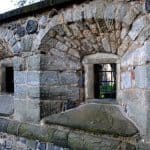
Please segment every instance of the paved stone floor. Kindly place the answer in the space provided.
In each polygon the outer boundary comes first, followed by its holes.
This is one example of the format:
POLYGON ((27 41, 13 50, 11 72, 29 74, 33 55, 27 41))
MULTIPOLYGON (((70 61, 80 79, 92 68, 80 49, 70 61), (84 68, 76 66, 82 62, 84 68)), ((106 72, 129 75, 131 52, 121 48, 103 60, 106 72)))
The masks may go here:
POLYGON ((12 135, 9 135, 5 133, 0 133, 0 150, 70 150, 67 148, 62 148, 54 145, 50 143, 44 143, 42 142, 29 140, 21 137, 17 137, 12 135))

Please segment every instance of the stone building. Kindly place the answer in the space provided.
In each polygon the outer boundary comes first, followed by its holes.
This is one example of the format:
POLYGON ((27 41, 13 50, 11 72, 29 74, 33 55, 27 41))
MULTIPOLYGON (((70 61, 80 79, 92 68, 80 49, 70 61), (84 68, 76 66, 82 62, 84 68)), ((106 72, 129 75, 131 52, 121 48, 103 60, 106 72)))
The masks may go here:
POLYGON ((23 122, 28 122, 37 123, 43 118, 53 114, 59 113, 68 109, 73 108, 85 103, 95 103, 99 106, 99 103, 117 105, 136 125, 140 132, 141 137, 148 142, 150 138, 150 61, 150 3, 148 0, 144 1, 140 0, 91 0, 93 1, 85 0, 76 1, 70 0, 49 0, 11 11, 0 15, 0 105, 0 114, 9 118, 23 122))

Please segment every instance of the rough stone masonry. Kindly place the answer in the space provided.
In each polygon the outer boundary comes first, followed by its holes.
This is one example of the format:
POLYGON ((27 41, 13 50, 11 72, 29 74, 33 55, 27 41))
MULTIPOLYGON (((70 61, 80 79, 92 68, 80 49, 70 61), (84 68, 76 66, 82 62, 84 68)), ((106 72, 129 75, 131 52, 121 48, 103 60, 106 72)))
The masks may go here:
MULTIPOLYGON (((101 100, 95 100, 93 93, 94 89, 93 68, 94 64, 107 63, 115 63, 117 68, 117 75, 116 84, 117 86, 115 104, 105 104, 104 106, 117 104, 119 108, 125 113, 121 118, 128 117, 127 122, 133 122, 139 130, 141 139, 144 143, 149 142, 150 138, 150 48, 150 27, 149 0, 126 0, 84 0, 76 2, 69 0, 58 0, 54 1, 48 0, 44 2, 40 2, 36 4, 5 13, 0 15, 0 104, 0 115, 4 117, 22 122, 33 123, 38 124, 43 118, 53 114, 60 113, 68 109, 73 108, 85 103, 94 103, 100 106, 101 100), (8 94, 6 82, 7 68, 13 68, 14 78, 14 91, 8 94)), ((75 143, 78 134, 70 134, 75 141, 71 144, 75 143)), ((88 139, 83 133, 82 138, 88 139)), ((58 121, 54 123, 60 124, 58 121)), ((16 134, 20 136, 24 136, 24 134, 20 135, 16 134)), ((57 136, 61 137, 61 133, 57 136)), ((115 110, 114 115, 117 114, 115 110)), ((83 118, 89 116, 85 115, 83 118)), ((68 115, 71 116, 72 112, 68 115)), ((133 141, 132 144, 136 145, 133 141)), ((104 110, 100 107, 102 111, 104 110)), ((89 109, 91 110, 92 106, 89 109)))

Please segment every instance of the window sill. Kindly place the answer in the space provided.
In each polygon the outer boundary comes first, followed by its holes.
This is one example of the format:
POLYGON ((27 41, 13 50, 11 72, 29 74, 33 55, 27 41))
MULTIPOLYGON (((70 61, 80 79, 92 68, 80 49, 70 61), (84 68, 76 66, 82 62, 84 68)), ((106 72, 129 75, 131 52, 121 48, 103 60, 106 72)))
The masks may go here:
POLYGON ((95 103, 108 104, 118 104, 116 100, 117 99, 88 99, 84 102, 89 103, 95 103))

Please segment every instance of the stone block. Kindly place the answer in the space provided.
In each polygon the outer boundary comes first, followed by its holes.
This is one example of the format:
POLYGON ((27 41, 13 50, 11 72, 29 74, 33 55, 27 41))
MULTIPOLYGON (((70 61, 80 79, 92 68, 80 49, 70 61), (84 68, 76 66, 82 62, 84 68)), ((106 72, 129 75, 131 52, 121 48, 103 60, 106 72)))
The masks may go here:
POLYGON ((33 37, 30 35, 31 36, 27 35, 21 39, 21 43, 23 50, 23 52, 27 52, 31 51, 33 41, 33 37))
POLYGON ((40 102, 40 107, 41 105, 40 109, 41 108, 40 112, 41 118, 43 118, 50 115, 59 113, 63 111, 64 109, 64 105, 65 101, 61 101, 55 100, 57 101, 50 101, 48 100, 44 101, 44 100, 40 102))
POLYGON ((105 10, 104 17, 106 19, 111 19, 109 20, 115 19, 115 15, 116 9, 115 5, 113 5, 112 3, 108 5, 105 10))
POLYGON ((61 85, 72 84, 78 84, 79 78, 79 77, 76 72, 61 72, 63 73, 59 73, 59 77, 60 83, 61 85))
POLYGON ((104 148, 104 149, 111 150, 115 150, 117 149, 120 142, 121 141, 117 141, 113 139, 107 137, 105 138, 99 138, 92 136, 92 139, 89 135, 85 135, 84 138, 85 148, 88 149, 93 149, 98 148, 100 150, 104 148))
POLYGON ((27 74, 27 84, 31 86, 40 86, 40 71, 28 71, 27 74))
POLYGON ((123 89, 127 89, 132 87, 131 73, 132 72, 125 72, 121 73, 121 88, 123 89))
POLYGON ((135 70, 135 77, 136 87, 139 88, 148 88, 149 90, 150 86, 150 64, 149 66, 145 65, 146 66, 137 66, 135 70))
POLYGON ((116 13, 115 17, 116 15, 115 19, 116 21, 121 22, 126 14, 128 9, 127 5, 125 4, 119 4, 116 11, 116 13))
POLYGON ((47 71, 53 70, 51 71, 60 70, 79 70, 81 68, 81 64, 80 64, 79 60, 71 58, 70 58, 67 56, 64 57, 64 58, 57 56, 46 56, 42 55, 41 58, 40 64, 40 68, 43 72, 44 70, 47 71))
POLYGON ((85 147, 83 141, 83 134, 81 134, 79 135, 73 132, 71 132, 68 136, 68 145, 70 145, 72 149, 84 149, 85 147))
POLYGON ((145 88, 146 86, 147 80, 146 76, 146 72, 145 67, 141 66, 143 67, 139 66, 137 67, 136 67, 135 71, 135 75, 136 87, 141 88, 145 88))
POLYGON ((13 61, 14 71, 24 71, 26 66, 25 60, 23 58, 19 57, 14 57, 13 61))
POLYGON ((12 95, 0 95, 0 115, 4 116, 8 116, 13 114, 14 110, 14 99, 12 95))
POLYGON ((145 19, 147 18, 143 17, 141 17, 137 19, 133 24, 130 32, 129 33, 130 38, 133 40, 137 39, 136 38, 144 27, 145 25, 145 19))
POLYGON ((102 2, 103 3, 99 3, 98 1, 96 2, 95 3, 96 12, 95 16, 98 20, 100 18, 101 20, 104 16, 104 11, 105 13, 106 5, 102 2))
POLYGON ((27 72, 25 71, 14 71, 14 83, 17 84, 26 84, 27 80, 27 72))
POLYGON ((78 87, 66 86, 44 86, 40 88, 40 98, 44 100, 70 100, 74 101, 79 100, 79 89, 78 87))
POLYGON ((40 98, 40 87, 38 86, 27 86, 27 96, 32 99, 36 99, 35 100, 40 98))
POLYGON ((15 85, 15 89, 14 96, 15 98, 26 99, 27 95, 27 86, 25 85, 21 85, 17 84, 15 85))
POLYGON ((23 50, 22 43, 21 42, 17 42, 12 48, 12 49, 15 55, 16 54, 19 54, 24 51, 23 50))
POLYGON ((14 102, 15 110, 14 117, 19 121, 26 122, 24 121, 35 123, 39 121, 40 121, 40 108, 39 101, 32 101, 24 100, 26 101, 22 100, 18 100, 16 98, 14 102))
POLYGON ((145 42, 143 46, 136 49, 132 51, 127 52, 122 58, 121 63, 122 66, 127 66, 125 67, 131 66, 142 65, 150 61, 150 52, 149 50, 150 42, 146 41, 148 42, 145 42))
POLYGON ((58 131, 55 131, 53 135, 53 139, 51 140, 54 140, 56 145, 60 145, 64 147, 67 147, 68 145, 68 135, 69 131, 65 130, 67 131, 63 130, 62 131, 56 130, 58 131))
POLYGON ((147 109, 149 106, 149 97, 148 100, 146 94, 144 90, 138 89, 137 88, 135 89, 126 90, 122 91, 122 105, 126 107, 125 108, 126 112, 131 119, 135 122, 140 129, 142 134, 144 133, 145 135, 146 131, 147 117, 147 109))
POLYGON ((131 7, 130 10, 129 8, 124 18, 123 19, 123 23, 126 23, 124 24, 130 26, 133 22, 136 17, 140 12, 142 10, 138 9, 136 8, 138 7, 133 7, 135 8, 131 7))
POLYGON ((80 55, 78 51, 74 49, 69 49, 68 54, 69 54, 75 57, 80 58, 80 55))
POLYGON ((58 74, 56 71, 41 71, 40 74, 40 85, 59 85, 59 81, 58 74))
POLYGON ((39 71, 40 69, 40 64, 41 58, 40 60, 41 56, 40 54, 37 55, 31 56, 27 58, 27 69, 30 71, 39 71))
POLYGON ((139 35, 138 40, 140 43, 144 43, 145 40, 148 39, 149 35, 150 37, 150 26, 148 24, 141 32, 139 35))
POLYGON ((109 42, 108 39, 104 38, 103 40, 102 38, 102 43, 103 47, 106 52, 111 52, 111 47, 109 42))

